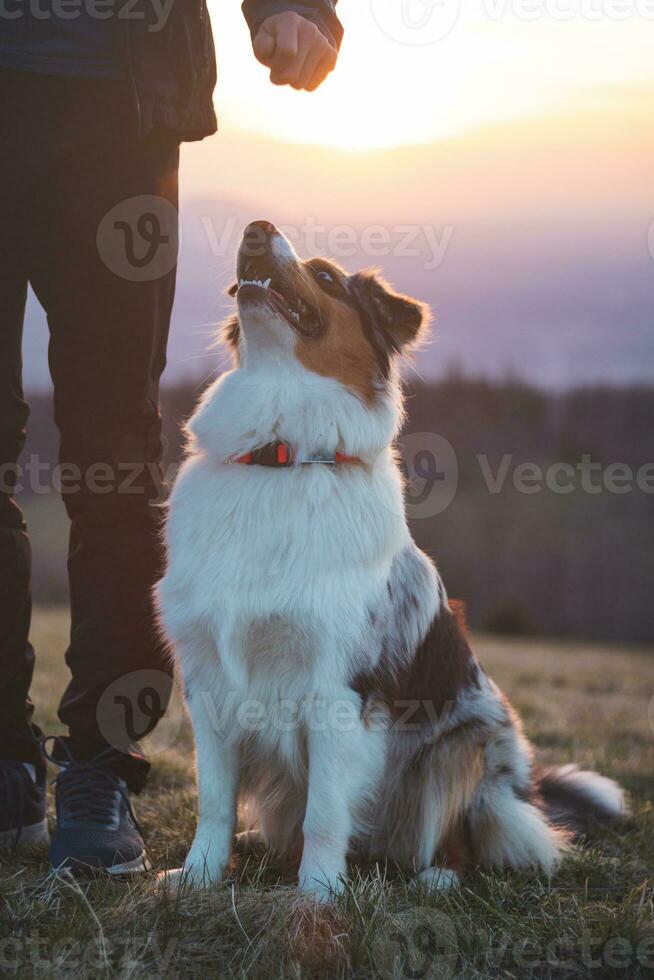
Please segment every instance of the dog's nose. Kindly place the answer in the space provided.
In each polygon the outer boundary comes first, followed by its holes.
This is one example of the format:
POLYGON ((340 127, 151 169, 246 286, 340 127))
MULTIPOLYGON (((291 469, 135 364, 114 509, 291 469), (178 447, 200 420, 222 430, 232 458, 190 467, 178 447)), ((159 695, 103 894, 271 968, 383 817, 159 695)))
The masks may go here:
POLYGON ((274 235, 278 234, 276 227, 270 222, 263 220, 258 220, 249 224, 246 228, 243 235, 242 250, 247 257, 255 257, 267 254, 270 249, 272 239, 274 235))
POLYGON ((269 221, 258 219, 249 224, 245 230, 246 235, 251 231, 257 229, 256 233, 259 234, 263 233, 267 235, 273 235, 277 233, 276 227, 269 221))

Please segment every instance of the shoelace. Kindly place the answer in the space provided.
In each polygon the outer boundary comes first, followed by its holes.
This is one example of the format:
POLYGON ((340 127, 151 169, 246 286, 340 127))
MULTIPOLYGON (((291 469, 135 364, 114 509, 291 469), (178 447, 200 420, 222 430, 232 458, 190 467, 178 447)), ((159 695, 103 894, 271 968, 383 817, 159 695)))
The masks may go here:
POLYGON ((118 778, 106 765, 115 757, 115 750, 108 748, 87 762, 79 762, 73 755, 65 741, 55 736, 50 736, 42 741, 43 750, 49 761, 62 768, 53 781, 57 791, 57 798, 62 814, 68 820, 108 824, 108 812, 114 808, 117 794, 123 802, 138 832, 143 835, 131 805, 129 797, 118 778), (47 749, 47 744, 52 741, 58 753, 57 757, 47 749))
POLYGON ((5 802, 3 808, 10 819, 14 812, 17 818, 14 848, 17 848, 23 829, 24 805, 26 801, 25 780, 31 778, 21 762, 6 760, 0 760, 0 798, 5 802))

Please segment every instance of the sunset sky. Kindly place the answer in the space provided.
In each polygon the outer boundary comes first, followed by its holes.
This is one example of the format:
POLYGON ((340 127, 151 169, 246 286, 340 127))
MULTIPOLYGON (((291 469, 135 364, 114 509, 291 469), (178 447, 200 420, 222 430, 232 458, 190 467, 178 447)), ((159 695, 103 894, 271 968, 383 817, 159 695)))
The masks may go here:
MULTIPOLYGON (((221 127, 217 137, 183 147, 181 177, 181 258, 167 378, 209 377, 216 367, 215 326, 228 308, 223 291, 233 278, 235 254, 242 225, 256 217, 267 217, 288 231, 300 253, 328 253, 350 269, 379 265, 397 287, 434 305, 438 339, 418 359, 420 373, 437 376, 453 364, 497 377, 511 370, 547 387, 599 380, 650 381, 654 366, 654 0, 461 0, 340 0, 338 10, 346 31, 337 71, 312 95, 274 87, 254 57, 238 0, 210 0, 219 63, 216 103, 221 127), (355 241, 351 248, 334 249, 340 228, 355 241), (405 227, 414 229, 409 249, 401 247, 405 227)), ((31 299, 26 332, 27 387, 48 384, 44 319, 31 299)))
POLYGON ((429 142, 461 134, 481 125, 598 105, 608 87, 654 82, 652 39, 654 32, 654 3, 649 2, 649 19, 644 18, 646 0, 439 0, 341 0, 337 8, 346 30, 338 69, 320 91, 311 95, 275 90, 266 84, 265 71, 252 61, 238 3, 213 0, 213 15, 221 72, 217 101, 225 125, 262 133, 278 139, 351 148, 401 145, 429 142))

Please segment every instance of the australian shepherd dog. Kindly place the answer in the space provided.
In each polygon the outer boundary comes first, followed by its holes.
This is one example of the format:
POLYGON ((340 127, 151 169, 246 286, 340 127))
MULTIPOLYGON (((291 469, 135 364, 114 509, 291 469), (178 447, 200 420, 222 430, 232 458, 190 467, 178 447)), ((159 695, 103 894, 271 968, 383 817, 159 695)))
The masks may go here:
POLYGON ((188 425, 188 453, 172 493, 167 524, 168 568, 156 591, 162 627, 174 651, 195 736, 199 802, 198 830, 183 868, 165 873, 165 883, 207 886, 220 880, 231 858, 238 807, 247 807, 252 839, 299 861, 299 889, 323 900, 343 890, 348 857, 386 861, 404 868, 429 888, 447 887, 470 867, 536 868, 550 874, 575 833, 593 819, 615 819, 625 808, 621 788, 605 777, 570 766, 538 773, 516 712, 473 654, 434 563, 414 544, 405 518, 402 477, 393 445, 403 418, 397 362, 423 336, 428 318, 425 306, 392 290, 375 272, 350 274, 324 257, 301 261, 287 239, 270 223, 258 220, 247 227, 237 255, 236 314, 226 326, 225 339, 233 351, 234 366, 208 389, 188 425))

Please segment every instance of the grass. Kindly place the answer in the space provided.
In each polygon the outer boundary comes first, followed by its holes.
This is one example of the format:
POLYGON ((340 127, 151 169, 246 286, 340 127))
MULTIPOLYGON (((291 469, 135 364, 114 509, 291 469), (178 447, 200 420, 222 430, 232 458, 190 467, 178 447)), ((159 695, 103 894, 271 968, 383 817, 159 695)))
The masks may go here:
MULTIPOLYGON (((162 898, 153 894, 152 879, 126 883, 99 881, 80 884, 51 876, 42 851, 20 857, 4 856, 0 863, 0 976, 99 977, 342 978, 494 978, 654 977, 654 651, 476 636, 477 653, 520 710, 542 761, 577 761, 619 779, 631 791, 636 815, 624 828, 603 831, 565 860, 552 882, 532 874, 470 874, 458 890, 435 896, 411 891, 407 881, 390 868, 354 869, 348 893, 331 907, 317 907, 300 899, 294 888, 294 870, 262 854, 236 860, 224 885, 209 893, 162 898)), ((196 806, 190 731, 178 698, 150 742, 154 765, 150 784, 135 804, 157 868, 180 865, 193 836, 196 806)), ((34 638, 40 657, 33 690, 41 725, 57 732, 56 703, 67 677, 63 657, 67 626, 64 612, 40 609, 35 617, 34 638)))

